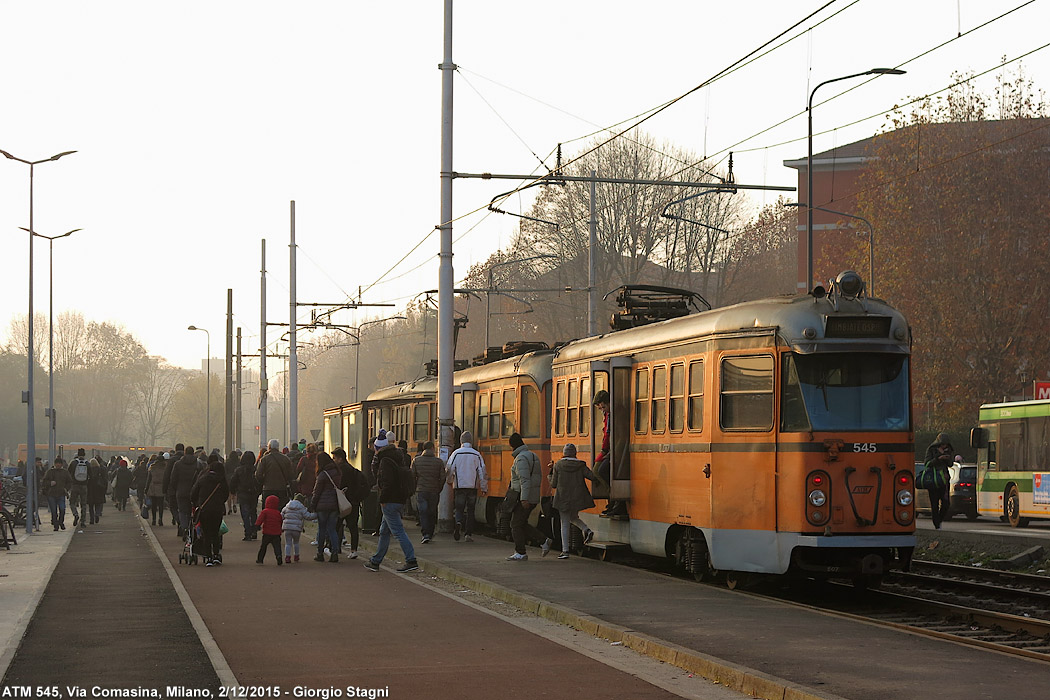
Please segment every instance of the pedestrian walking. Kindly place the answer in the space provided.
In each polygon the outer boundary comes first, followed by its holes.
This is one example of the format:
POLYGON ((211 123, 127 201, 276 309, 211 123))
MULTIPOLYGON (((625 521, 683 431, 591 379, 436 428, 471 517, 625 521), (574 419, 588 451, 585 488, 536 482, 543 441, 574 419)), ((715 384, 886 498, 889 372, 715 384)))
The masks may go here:
POLYGON ((542 473, 539 458, 524 445, 523 439, 519 433, 514 433, 508 438, 514 459, 511 470, 511 481, 506 499, 512 503, 504 510, 511 510, 511 531, 516 552, 506 558, 511 561, 524 561, 528 559, 526 546, 530 538, 542 541, 542 557, 549 553, 553 541, 529 523, 529 517, 532 511, 540 502, 542 473))
POLYGON ((43 475, 42 484, 47 499, 54 531, 66 529, 64 522, 66 507, 66 496, 72 485, 72 479, 66 467, 64 459, 60 456, 55 458, 55 464, 43 475))
POLYGON ((461 435, 461 446, 449 456, 447 481, 452 485, 454 496, 454 524, 453 539, 458 541, 465 532, 465 542, 472 542, 475 523, 475 509, 479 490, 486 495, 488 491, 488 483, 485 463, 479 452, 472 447, 473 437, 469 431, 464 431, 461 435))
POLYGON ((305 452, 296 464, 296 482, 297 493, 312 494, 317 473, 317 465, 318 449, 316 443, 310 443, 303 445, 305 452))
POLYGON ((316 513, 318 525, 317 550, 315 561, 325 562, 325 548, 330 552, 328 562, 337 563, 339 559, 338 521, 340 517, 336 491, 340 486, 341 475, 332 458, 326 453, 321 452, 316 455, 317 470, 310 508, 316 513))
POLYGON ((339 521, 339 538, 341 545, 346 544, 344 526, 350 530, 349 553, 347 558, 356 559, 359 542, 359 525, 362 503, 371 491, 371 486, 366 475, 348 463, 345 451, 339 447, 332 451, 332 456, 340 472, 340 481, 341 487, 351 504, 352 508, 351 512, 339 521))
POLYGON ((422 445, 422 453, 413 460, 411 469, 416 483, 416 500, 423 545, 430 543, 435 533, 440 494, 445 485, 447 471, 444 461, 435 455, 435 445, 431 440, 422 445))
POLYGON ((151 525, 158 526, 164 526, 165 510, 165 503, 167 488, 165 481, 168 471, 168 462, 167 453, 163 453, 152 462, 148 468, 144 490, 146 498, 149 502, 151 525))
POLYGON ((941 529, 941 524, 947 517, 950 506, 949 486, 951 481, 949 468, 953 462, 954 450, 946 433, 939 433, 934 442, 929 445, 926 451, 924 469, 924 478, 930 501, 931 514, 935 529, 941 529))
POLYGON ((317 515, 310 512, 306 505, 306 498, 303 494, 299 493, 282 508, 282 532, 284 540, 284 563, 290 563, 294 560, 297 564, 300 560, 300 537, 303 531, 306 520, 317 520, 317 515))
POLYGON ((106 499, 106 494, 108 483, 108 472, 103 463, 96 457, 89 460, 89 478, 87 488, 87 499, 89 515, 89 524, 96 524, 100 522, 106 499))
POLYGON ((236 495, 244 530, 242 541, 247 541, 257 539, 257 529, 255 524, 257 516, 260 487, 255 478, 256 456, 252 451, 247 451, 240 456, 240 463, 235 470, 230 481, 230 490, 236 495))
POLYGON ((87 514, 87 502, 90 467, 83 448, 78 448, 76 457, 69 463, 69 470, 72 482, 70 490, 70 506, 73 512, 73 522, 74 528, 80 527, 78 532, 82 532, 87 514))
POLYGON ((406 486, 411 479, 411 474, 403 463, 397 448, 389 446, 380 450, 380 459, 378 483, 379 489, 379 499, 383 516, 376 552, 364 565, 366 569, 377 572, 388 550, 391 536, 397 537, 406 559, 405 564, 396 570, 400 572, 409 572, 419 570, 411 541, 405 532, 402 520, 405 502, 411 494, 411 489, 406 486))
POLYGON ((262 565, 264 562, 264 558, 267 546, 271 546, 279 566, 283 564, 280 548, 283 520, 280 509, 280 501, 277 495, 269 495, 264 502, 264 507, 257 519, 255 525, 260 528, 263 536, 261 540, 257 558, 257 564, 262 565))
POLYGON ((113 497, 116 502, 116 506, 118 510, 125 511, 129 497, 133 479, 133 475, 125 459, 120 459, 113 478, 113 497))
MULTIPOLYGON (((206 566, 210 567, 221 564, 221 536, 220 531, 229 491, 226 481, 223 464, 217 455, 211 455, 205 472, 192 486, 190 492, 190 501, 200 528, 204 561, 206 566)), ((195 523, 190 520, 189 527, 194 527, 195 523)))
POLYGON ((187 448, 183 456, 172 465, 169 476, 167 488, 169 500, 173 500, 177 504, 178 524, 178 536, 185 538, 191 525, 191 491, 198 475, 198 458, 192 449, 187 448))
POLYGON ((264 501, 271 495, 277 496, 279 501, 279 509, 285 505, 294 493, 290 488, 294 481, 294 473, 292 461, 280 451, 280 442, 276 439, 270 439, 269 448, 262 457, 257 467, 255 476, 261 487, 264 501))
POLYGON ((574 443, 567 443, 562 450, 563 457, 556 464, 551 461, 549 477, 551 485, 555 490, 553 505, 559 513, 561 536, 561 553, 557 558, 562 559, 569 558, 572 525, 576 525, 582 532, 584 544, 590 543, 595 534, 579 517, 579 512, 594 507, 594 502, 586 484, 586 480, 594 480, 594 475, 584 462, 576 458, 577 449, 574 443))

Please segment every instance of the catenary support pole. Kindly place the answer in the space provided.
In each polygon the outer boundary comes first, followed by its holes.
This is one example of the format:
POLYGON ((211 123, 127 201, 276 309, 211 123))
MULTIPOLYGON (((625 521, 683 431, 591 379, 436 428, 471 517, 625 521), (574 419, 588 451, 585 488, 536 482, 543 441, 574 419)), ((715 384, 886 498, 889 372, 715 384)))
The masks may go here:
MULTIPOLYGON (((440 240, 438 346, 438 417, 440 433, 440 456, 445 460, 453 449, 454 399, 454 278, 452 245, 453 157, 453 78, 456 67, 452 59, 452 40, 453 0, 444 0, 443 47, 443 60, 439 67, 441 74, 441 154, 440 177, 440 240)), ((439 501, 439 521, 444 521, 446 527, 451 515, 450 498, 451 488, 444 488, 439 501)))
POLYGON ((267 412, 268 414, 267 395, 268 386, 267 382, 266 361, 267 347, 266 336, 266 242, 263 238, 261 247, 260 326, 260 375, 259 396, 260 424, 259 442, 260 446, 266 445, 268 440, 267 412))
POLYGON ((233 433, 234 429, 233 412, 233 290, 228 287, 227 302, 226 347, 225 368, 224 444, 222 452, 224 459, 234 447, 234 440, 233 433))
POLYGON ((289 386, 285 389, 288 396, 287 417, 288 445, 298 442, 298 427, 297 423, 298 407, 298 371, 296 325, 297 302, 296 281, 295 205, 294 199, 290 204, 290 242, 289 249, 290 271, 290 306, 289 337, 290 347, 289 351, 288 380, 289 386))

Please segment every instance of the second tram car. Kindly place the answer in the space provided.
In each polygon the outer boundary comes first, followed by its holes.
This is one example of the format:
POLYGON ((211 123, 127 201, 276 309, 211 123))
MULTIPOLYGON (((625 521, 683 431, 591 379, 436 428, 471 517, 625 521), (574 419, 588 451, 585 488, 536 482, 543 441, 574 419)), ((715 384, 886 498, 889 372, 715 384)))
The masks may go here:
MULTIPOLYGON (((636 552, 668 558, 700 580, 724 571, 731 586, 752 574, 798 574, 803 576, 852 578, 858 585, 876 585, 886 570, 910 558, 914 543, 914 435, 911 421, 910 330, 903 316, 883 301, 865 297, 860 277, 851 272, 840 275, 828 293, 754 301, 573 341, 562 346, 455 372, 456 425, 472 432, 489 468, 489 499, 478 499, 490 524, 511 477, 507 436, 519 431, 544 464, 571 441, 588 463, 602 444, 603 417, 592 406, 592 397, 602 388, 610 392, 609 441, 612 461, 609 485, 595 485, 596 509, 580 515, 597 534, 594 546, 628 546, 636 552), (627 502, 629 518, 602 518, 601 509, 608 498, 627 502)), ((326 410, 326 443, 334 445, 329 425, 338 416, 343 425, 342 444, 362 444, 381 427, 398 424, 396 410, 407 411, 422 441, 424 416, 428 439, 436 439, 435 379, 379 390, 358 405, 326 410)))

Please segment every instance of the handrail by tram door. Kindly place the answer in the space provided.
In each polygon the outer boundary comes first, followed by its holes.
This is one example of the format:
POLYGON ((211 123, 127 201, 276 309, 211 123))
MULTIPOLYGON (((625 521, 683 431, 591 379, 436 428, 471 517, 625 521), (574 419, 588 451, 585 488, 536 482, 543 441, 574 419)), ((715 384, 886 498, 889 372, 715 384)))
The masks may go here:
POLYGON ((611 460, 610 477, 610 499, 629 501, 631 496, 630 454, 631 418, 631 410, 633 403, 631 392, 631 375, 633 363, 630 357, 614 357, 609 360, 611 374, 610 389, 610 452, 611 460))

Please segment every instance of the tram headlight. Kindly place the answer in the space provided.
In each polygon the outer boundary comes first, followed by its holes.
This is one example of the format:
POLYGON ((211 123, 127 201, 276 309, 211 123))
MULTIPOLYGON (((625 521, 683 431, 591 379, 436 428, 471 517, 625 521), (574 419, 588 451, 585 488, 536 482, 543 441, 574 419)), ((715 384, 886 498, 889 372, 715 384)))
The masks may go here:
POLYGON ((814 489, 809 493, 808 497, 811 504, 819 508, 823 506, 827 500, 826 495, 821 489, 814 489))
POLYGON ((912 504, 913 500, 913 493, 909 490, 905 489, 898 492, 896 497, 898 502, 901 506, 908 506, 912 504))

